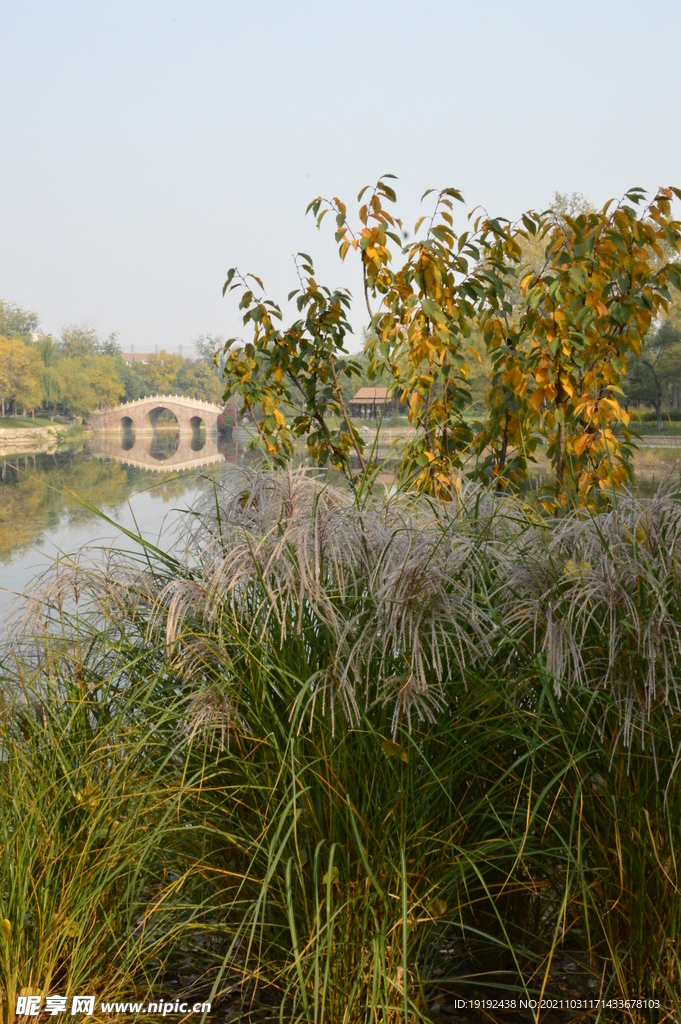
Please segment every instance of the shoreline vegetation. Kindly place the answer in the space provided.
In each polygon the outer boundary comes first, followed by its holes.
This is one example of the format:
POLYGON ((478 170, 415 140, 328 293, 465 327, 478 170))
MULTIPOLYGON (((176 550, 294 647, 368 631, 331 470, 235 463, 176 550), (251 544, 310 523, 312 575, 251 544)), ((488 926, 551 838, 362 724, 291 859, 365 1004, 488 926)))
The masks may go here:
POLYGON ((127 1001, 161 992, 210 1002, 228 1021, 344 1024, 545 1020, 541 1000, 550 1000, 552 1022, 681 1019, 681 490, 669 483, 644 497, 633 493, 635 453, 625 386, 647 387, 679 340, 670 328, 681 277, 681 224, 671 214, 679 189, 660 189, 650 201, 639 188, 597 212, 584 204, 529 212, 516 223, 480 215, 461 236, 454 231, 455 188, 424 194, 430 206, 407 239, 389 175, 360 193, 355 224, 342 200, 317 198, 308 207, 319 227, 330 212, 340 256, 360 260, 369 325, 361 358, 347 354, 351 295, 318 284, 309 255, 297 256, 296 318, 289 326, 257 277, 229 270, 224 292, 237 291, 247 339, 224 343, 224 391, 251 421, 253 464, 226 469, 186 517, 180 543, 167 551, 125 531, 131 550, 63 558, 36 586, 0 652, 0 977, 3 1023, 14 1024, 17 994, 96 993, 127 1001), (348 390, 364 372, 399 401, 413 432, 399 451, 379 450, 377 437, 349 416, 348 390), (479 358, 489 382, 480 408, 468 381, 479 358), (308 466, 293 469, 303 441, 308 466))
POLYGON ((106 565, 66 560, 35 590, 27 619, 4 650, 1 732, 3 922, 0 973, 8 1024, 18 991, 98 991, 113 999, 162 991, 199 994, 237 1018, 252 1020, 447 1020, 456 998, 656 999, 672 1010, 679 996, 679 898, 681 596, 678 585, 681 503, 675 494, 621 499, 613 510, 546 518, 523 502, 465 483, 448 503, 412 495, 374 496, 358 507, 350 492, 307 473, 233 471, 187 520, 186 550, 180 559, 144 544, 137 558, 112 551, 106 565))
POLYGON ((200 336, 192 342, 198 357, 190 358, 163 350, 152 353, 123 353, 116 332, 104 339, 90 324, 72 324, 64 327, 60 338, 41 334, 39 315, 0 299, 0 417, 40 413, 52 423, 56 417, 72 421, 81 420, 95 410, 113 407, 123 401, 132 401, 147 394, 178 394, 207 401, 217 401, 221 396, 220 365, 214 365, 213 356, 224 340, 217 336, 200 336))

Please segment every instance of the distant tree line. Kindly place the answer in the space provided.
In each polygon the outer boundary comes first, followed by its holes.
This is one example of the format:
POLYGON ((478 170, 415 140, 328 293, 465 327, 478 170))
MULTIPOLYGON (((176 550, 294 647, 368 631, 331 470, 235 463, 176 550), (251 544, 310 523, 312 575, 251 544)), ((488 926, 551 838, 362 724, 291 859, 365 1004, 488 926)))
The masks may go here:
MULTIPOLYGON (((163 351, 131 366, 123 360, 116 332, 102 338, 94 327, 75 323, 64 328, 60 339, 41 334, 39 314, 0 299, 0 415, 23 415, 32 409, 45 415, 86 416, 88 412, 157 393, 177 394, 208 401, 221 402, 224 388, 222 381, 225 337, 206 334, 193 339, 198 358, 192 359, 163 351)), ((660 430, 666 413, 681 409, 681 302, 673 301, 668 318, 652 332, 639 359, 630 359, 622 385, 629 407, 648 407, 655 412, 660 430)), ((473 364, 469 382, 473 400, 471 411, 475 416, 483 410, 492 370, 478 331, 471 340, 481 359, 473 364)), ((360 355, 361 378, 341 382, 345 402, 349 402, 357 388, 363 384, 380 385, 388 383, 388 374, 368 376, 368 359, 360 355)), ((581 208, 585 203, 581 197, 571 197, 573 206, 581 208)), ((364 331, 363 343, 367 342, 370 332, 364 331)))
POLYGON ((219 369, 213 362, 213 353, 225 343, 220 337, 208 335, 195 339, 198 358, 191 359, 162 351, 132 365, 124 361, 116 333, 102 338, 93 326, 76 324, 65 327, 60 338, 40 335, 40 320, 37 314, 0 299, 0 416, 24 415, 31 409, 53 418, 56 414, 82 417, 93 411, 156 393, 177 394, 208 401, 220 401, 223 389, 219 369))

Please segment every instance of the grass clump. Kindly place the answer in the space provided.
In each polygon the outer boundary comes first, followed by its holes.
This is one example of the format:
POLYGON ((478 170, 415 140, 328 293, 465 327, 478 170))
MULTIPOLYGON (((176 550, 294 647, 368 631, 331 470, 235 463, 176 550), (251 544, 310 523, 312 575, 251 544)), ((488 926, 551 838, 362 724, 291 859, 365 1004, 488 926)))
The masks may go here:
MULTIPOLYGON (((101 569, 75 564, 61 569, 36 599, 26 630, 5 649, 1 771, 2 861, 0 968, 5 1013, 10 1023, 18 990, 73 992, 87 986, 107 1000, 190 991, 247 1020, 347 1021, 436 1019, 453 996, 659 999, 670 1010, 679 1005, 679 856, 681 723, 677 695, 680 614, 676 559, 681 508, 670 495, 624 500, 612 511, 546 523, 517 502, 463 485, 448 503, 402 496, 355 505, 349 496, 299 474, 235 474, 193 518, 186 554, 179 562, 148 547, 143 561, 116 555, 101 569)), ((638 1008, 638 1019, 654 1019, 656 1011, 638 1008)))

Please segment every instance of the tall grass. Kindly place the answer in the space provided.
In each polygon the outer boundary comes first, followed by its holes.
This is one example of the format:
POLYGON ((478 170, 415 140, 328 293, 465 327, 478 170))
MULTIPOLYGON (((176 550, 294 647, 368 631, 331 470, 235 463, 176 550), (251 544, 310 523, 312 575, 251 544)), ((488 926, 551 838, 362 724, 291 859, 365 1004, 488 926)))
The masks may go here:
MULTIPOLYGON (((148 549, 143 560, 117 556, 101 569, 75 564, 62 568, 37 596, 26 628, 5 649, 0 773, 2 863, 0 969, 5 1014, 11 1022, 17 991, 95 991, 104 999, 186 991, 206 996, 243 1020, 357 1021, 434 1019, 454 995, 654 997, 678 1014, 679 853, 681 720, 677 702, 680 608, 675 566, 680 505, 664 493, 645 503, 625 499, 611 512, 546 524, 530 509, 464 486, 447 505, 399 496, 355 506, 346 495, 302 475, 235 475, 193 519, 186 555, 179 563, 148 549)), ((631 1019, 657 1019, 641 1009, 631 1019)))

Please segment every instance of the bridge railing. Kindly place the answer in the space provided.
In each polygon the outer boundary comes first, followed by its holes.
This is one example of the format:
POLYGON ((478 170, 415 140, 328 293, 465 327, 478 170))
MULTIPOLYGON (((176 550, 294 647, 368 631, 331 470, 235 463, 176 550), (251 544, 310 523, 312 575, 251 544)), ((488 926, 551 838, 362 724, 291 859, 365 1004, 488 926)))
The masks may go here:
POLYGON ((223 407, 216 404, 199 399, 191 399, 186 396, 176 395, 161 395, 157 394, 152 396, 144 396, 138 399, 128 402, 124 401, 118 406, 103 410, 97 410, 101 414, 113 412, 122 407, 130 408, 154 401, 165 401, 172 402, 190 407, 195 407, 206 408, 219 413, 223 413, 223 407))

